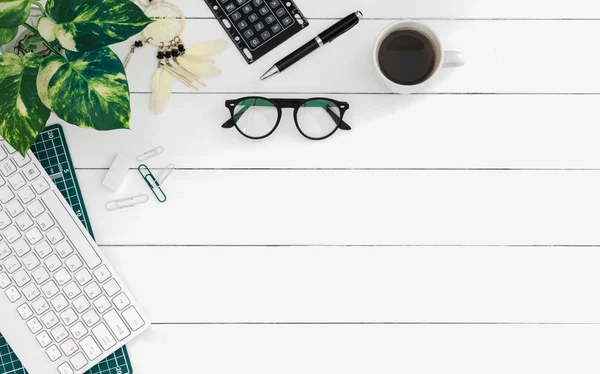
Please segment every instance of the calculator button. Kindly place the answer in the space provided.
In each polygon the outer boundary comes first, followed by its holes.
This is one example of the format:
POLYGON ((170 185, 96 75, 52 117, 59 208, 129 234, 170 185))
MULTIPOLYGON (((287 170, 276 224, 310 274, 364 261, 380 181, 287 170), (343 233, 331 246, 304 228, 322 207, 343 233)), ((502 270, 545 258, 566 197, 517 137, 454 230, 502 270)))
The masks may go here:
POLYGON ((248 14, 252 11, 252 7, 249 5, 245 5, 247 6, 242 7, 242 11, 246 14, 248 14))
POLYGON ((269 13, 269 9, 265 6, 259 9, 259 13, 263 16, 269 13))
POLYGON ((268 2, 271 7, 274 8, 278 8, 276 7, 280 6, 280 2, 277 0, 271 0, 268 2))
POLYGON ((235 5, 232 3, 230 3, 225 6, 225 10, 228 12, 231 12, 235 10, 235 5))
POLYGON ((228 0, 219 0, 221 4, 224 4, 228 2, 228 0))
POLYGON ((255 30, 260 32, 260 31, 264 29, 265 26, 264 25, 262 22, 257 23, 254 27, 255 29, 255 30))
POLYGON ((248 20, 252 23, 256 22, 259 18, 255 13, 252 13, 249 17, 248 15, 248 20))
POLYGON ((247 1, 245 0, 236 0, 237 4, 240 5, 241 5, 247 1))
POLYGON ((263 0, 253 0, 252 2, 256 7, 260 6, 263 2, 263 0))
POLYGON ((281 31, 282 29, 282 27, 278 24, 276 24, 271 27, 271 31, 275 34, 281 31))
POLYGON ((264 31, 264 32, 260 34, 261 38, 264 40, 270 39, 271 35, 268 31, 264 31))
POLYGON ((255 39, 250 40, 250 46, 255 48, 256 47, 260 44, 260 42, 258 38, 253 38, 255 39))
POLYGON ((279 17, 283 17, 287 14, 284 8, 280 8, 276 10, 275 14, 279 17))
POLYGON ((240 30, 242 30, 246 28, 247 26, 248 28, 248 23, 246 21, 242 21, 237 24, 237 25, 240 30))
POLYGON ((268 15, 265 19, 266 23, 270 25, 271 24, 274 22, 275 22, 275 17, 271 15, 268 15))
POLYGON ((291 18, 290 17, 286 17, 281 21, 284 26, 289 26, 293 22, 291 18))
POLYGON ((253 35, 254 37, 254 33, 251 29, 247 29, 249 30, 244 31, 243 35, 248 39, 252 37, 253 35))
POLYGON ((231 15, 231 19, 236 22, 242 18, 242 16, 240 12, 238 12, 240 11, 236 12, 231 15))

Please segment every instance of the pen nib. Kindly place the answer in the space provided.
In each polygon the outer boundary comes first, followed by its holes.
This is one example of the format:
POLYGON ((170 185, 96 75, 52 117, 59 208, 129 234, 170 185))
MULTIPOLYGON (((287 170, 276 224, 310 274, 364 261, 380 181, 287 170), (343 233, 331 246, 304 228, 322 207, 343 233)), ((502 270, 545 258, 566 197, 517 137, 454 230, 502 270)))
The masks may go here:
POLYGON ((276 65, 271 68, 266 73, 262 75, 260 79, 263 80, 264 80, 280 72, 276 65))

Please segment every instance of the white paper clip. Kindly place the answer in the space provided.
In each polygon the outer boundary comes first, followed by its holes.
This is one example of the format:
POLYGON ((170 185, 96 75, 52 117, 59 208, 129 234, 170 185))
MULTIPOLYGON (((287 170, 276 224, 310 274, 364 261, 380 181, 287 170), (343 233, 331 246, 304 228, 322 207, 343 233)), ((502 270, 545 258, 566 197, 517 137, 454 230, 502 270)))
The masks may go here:
POLYGON ((106 203, 105 208, 110 211, 127 208, 134 207, 138 205, 146 203, 149 199, 148 195, 139 195, 126 198, 117 200, 110 201, 106 203))
POLYGON ((141 154, 137 157, 137 161, 141 162, 157 156, 163 153, 164 151, 163 146, 159 146, 155 148, 145 152, 141 154))
POLYGON ((158 182, 161 186, 163 184, 173 171, 175 167, 174 164, 170 164, 165 167, 165 168, 161 169, 163 170, 158 178, 158 182))

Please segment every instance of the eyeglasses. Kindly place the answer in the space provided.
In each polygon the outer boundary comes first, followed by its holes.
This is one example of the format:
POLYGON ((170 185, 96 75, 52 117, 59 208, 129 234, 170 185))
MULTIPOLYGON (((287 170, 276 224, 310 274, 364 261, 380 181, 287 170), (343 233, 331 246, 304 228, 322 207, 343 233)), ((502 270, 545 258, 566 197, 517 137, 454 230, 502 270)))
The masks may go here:
POLYGON ((305 137, 312 140, 320 140, 328 138, 338 130, 351 130, 350 126, 343 121, 344 114, 349 107, 348 103, 325 98, 295 99, 269 99, 261 97, 247 97, 234 100, 227 100, 225 104, 230 111, 232 117, 221 127, 226 128, 235 127, 241 134, 250 139, 262 139, 267 137, 275 131, 280 122, 283 108, 294 108, 294 118, 298 131, 305 137))

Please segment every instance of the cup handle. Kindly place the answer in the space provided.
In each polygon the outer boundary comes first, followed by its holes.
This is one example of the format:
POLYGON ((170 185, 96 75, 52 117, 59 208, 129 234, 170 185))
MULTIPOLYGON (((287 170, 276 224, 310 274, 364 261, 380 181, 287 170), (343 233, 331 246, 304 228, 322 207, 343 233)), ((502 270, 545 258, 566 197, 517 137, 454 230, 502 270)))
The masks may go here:
POLYGON ((463 53, 458 51, 444 51, 444 59, 443 68, 454 68, 463 66, 465 62, 463 53))

